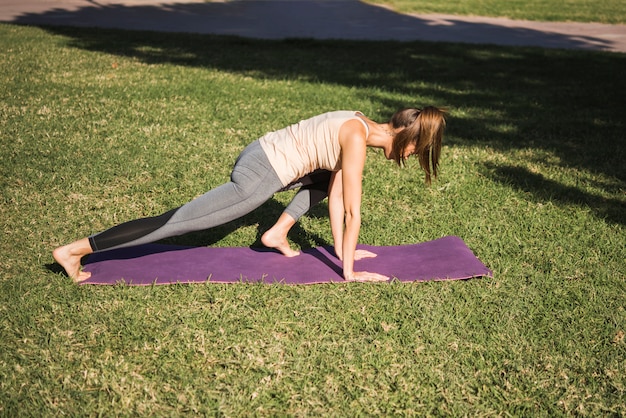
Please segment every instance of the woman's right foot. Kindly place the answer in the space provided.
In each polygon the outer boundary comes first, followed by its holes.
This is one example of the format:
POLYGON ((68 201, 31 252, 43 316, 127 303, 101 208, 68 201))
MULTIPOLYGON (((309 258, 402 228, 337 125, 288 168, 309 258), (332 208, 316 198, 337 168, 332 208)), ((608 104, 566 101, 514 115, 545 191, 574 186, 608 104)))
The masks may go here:
POLYGON ((280 252, 287 257, 293 257, 298 256, 301 252, 291 249, 286 237, 278 232, 273 228, 265 232, 261 238, 261 242, 267 247, 276 249, 280 252))

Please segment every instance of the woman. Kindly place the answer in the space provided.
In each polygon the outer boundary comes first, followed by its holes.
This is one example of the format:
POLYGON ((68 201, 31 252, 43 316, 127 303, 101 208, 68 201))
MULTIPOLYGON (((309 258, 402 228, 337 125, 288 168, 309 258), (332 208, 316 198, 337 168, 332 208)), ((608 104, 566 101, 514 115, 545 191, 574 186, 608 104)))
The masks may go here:
POLYGON ((239 156, 231 174, 231 181, 210 191, 182 206, 156 217, 137 219, 55 249, 52 256, 76 282, 90 278, 90 273, 81 271, 81 258, 93 252, 144 244, 194 231, 207 229, 236 219, 254 210, 279 191, 299 187, 299 191, 272 228, 263 234, 261 243, 290 257, 298 255, 288 244, 287 233, 302 215, 327 196, 331 228, 336 255, 343 263, 343 278, 348 281, 381 281, 389 278, 376 273, 354 271, 354 259, 374 254, 357 254, 356 248, 361 222, 360 212, 363 168, 365 163, 367 146, 382 149, 387 159, 392 159, 400 165, 411 155, 416 155, 429 183, 436 176, 445 122, 444 111, 434 107, 420 109, 405 109, 397 111, 387 123, 378 124, 357 111, 339 111, 322 114, 266 135, 250 144, 239 156))

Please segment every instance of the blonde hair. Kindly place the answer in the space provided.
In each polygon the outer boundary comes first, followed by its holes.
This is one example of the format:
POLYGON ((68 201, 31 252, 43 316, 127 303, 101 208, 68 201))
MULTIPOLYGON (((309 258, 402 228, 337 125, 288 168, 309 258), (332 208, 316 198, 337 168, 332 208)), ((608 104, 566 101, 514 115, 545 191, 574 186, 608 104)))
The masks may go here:
POLYGON ((425 174, 425 180, 427 184, 431 184, 431 177, 437 178, 438 166, 444 130, 446 123, 445 118, 446 110, 432 106, 428 106, 422 109, 412 108, 403 109, 396 112, 389 122, 394 129, 405 128, 394 136, 392 148, 392 157, 399 166, 403 166, 405 161, 404 154, 405 149, 411 144, 415 145, 415 153, 425 174))

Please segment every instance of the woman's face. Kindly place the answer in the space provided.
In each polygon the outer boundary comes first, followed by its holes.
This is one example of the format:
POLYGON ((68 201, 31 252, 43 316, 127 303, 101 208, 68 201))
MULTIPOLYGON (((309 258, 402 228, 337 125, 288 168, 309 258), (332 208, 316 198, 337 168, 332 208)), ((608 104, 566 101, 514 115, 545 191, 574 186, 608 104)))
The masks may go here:
POLYGON ((403 159, 407 159, 412 155, 415 153, 416 145, 414 144, 410 144, 404 149, 403 154, 403 159))

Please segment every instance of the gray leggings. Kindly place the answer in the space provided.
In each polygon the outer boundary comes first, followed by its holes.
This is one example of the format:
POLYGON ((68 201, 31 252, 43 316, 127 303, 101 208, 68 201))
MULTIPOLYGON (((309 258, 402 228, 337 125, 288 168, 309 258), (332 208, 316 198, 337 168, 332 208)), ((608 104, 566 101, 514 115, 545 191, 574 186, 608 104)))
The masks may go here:
POLYGON ((242 152, 236 162, 231 174, 231 181, 216 188, 180 207, 155 217, 138 219, 121 224, 89 237, 90 244, 94 251, 99 251, 139 245, 195 231, 203 230, 224 224, 248 214, 268 200, 277 192, 301 187, 298 192, 285 210, 296 221, 311 208, 326 197, 331 172, 323 171, 315 172, 289 185, 284 187, 270 163, 259 142, 255 141, 242 152))

